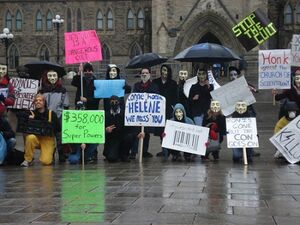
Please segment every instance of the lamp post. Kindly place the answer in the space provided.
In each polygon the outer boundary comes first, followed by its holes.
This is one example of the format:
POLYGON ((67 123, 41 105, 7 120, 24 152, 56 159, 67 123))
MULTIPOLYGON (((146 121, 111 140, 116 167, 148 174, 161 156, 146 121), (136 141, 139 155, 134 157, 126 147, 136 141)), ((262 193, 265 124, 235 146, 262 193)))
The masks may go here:
POLYGON ((62 23, 63 25, 64 20, 62 19, 61 19, 60 15, 56 15, 54 20, 53 18, 52 21, 57 32, 57 55, 56 59, 57 58, 56 60, 58 64, 59 62, 59 30, 62 23))
POLYGON ((4 32, 0 34, 0 38, 2 42, 3 43, 4 43, 5 47, 5 51, 6 63, 7 68, 8 66, 8 48, 11 41, 12 43, 12 40, 14 36, 12 33, 11 34, 8 28, 4 28, 3 31, 4 32))

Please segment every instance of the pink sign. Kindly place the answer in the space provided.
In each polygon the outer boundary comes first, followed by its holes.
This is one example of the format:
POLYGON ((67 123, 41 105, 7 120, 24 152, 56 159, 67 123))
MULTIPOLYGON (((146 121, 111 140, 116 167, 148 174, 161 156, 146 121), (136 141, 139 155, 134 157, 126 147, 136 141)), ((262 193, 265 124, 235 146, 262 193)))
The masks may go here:
POLYGON ((88 31, 75 32, 71 32, 65 33, 65 44, 66 64, 74 64, 83 62, 100 61, 102 60, 102 56, 101 45, 100 41, 95 30, 86 30, 88 31))

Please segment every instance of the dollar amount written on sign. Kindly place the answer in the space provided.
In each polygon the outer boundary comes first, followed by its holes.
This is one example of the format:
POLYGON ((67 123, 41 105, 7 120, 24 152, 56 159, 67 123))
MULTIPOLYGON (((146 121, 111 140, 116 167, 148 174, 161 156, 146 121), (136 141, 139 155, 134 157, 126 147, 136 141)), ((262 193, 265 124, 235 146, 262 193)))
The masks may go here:
POLYGON ((104 143, 105 138, 104 115, 104 111, 94 110, 76 111, 78 110, 64 110, 62 116, 62 142, 65 143, 104 143))

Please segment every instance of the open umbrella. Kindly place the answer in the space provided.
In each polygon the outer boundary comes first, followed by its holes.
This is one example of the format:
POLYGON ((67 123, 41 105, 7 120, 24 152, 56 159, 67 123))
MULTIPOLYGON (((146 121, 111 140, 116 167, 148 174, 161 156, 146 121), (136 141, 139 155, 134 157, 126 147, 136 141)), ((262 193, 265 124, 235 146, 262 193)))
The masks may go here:
POLYGON ((66 74, 65 70, 61 65, 47 61, 32 61, 24 65, 29 70, 30 78, 39 80, 44 72, 49 70, 53 70, 57 72, 59 77, 61 77, 65 75, 66 74))
POLYGON ((143 54, 134 56, 127 64, 125 68, 130 69, 134 69, 138 68, 149 67, 154 66, 165 62, 169 59, 167 58, 165 58, 155 53, 145 53, 143 54))
POLYGON ((240 60, 240 58, 238 55, 228 48, 222 45, 211 43, 200 43, 202 44, 197 44, 190 47, 177 54, 174 59, 183 62, 196 62, 211 63, 224 62, 228 62, 236 60, 240 60))

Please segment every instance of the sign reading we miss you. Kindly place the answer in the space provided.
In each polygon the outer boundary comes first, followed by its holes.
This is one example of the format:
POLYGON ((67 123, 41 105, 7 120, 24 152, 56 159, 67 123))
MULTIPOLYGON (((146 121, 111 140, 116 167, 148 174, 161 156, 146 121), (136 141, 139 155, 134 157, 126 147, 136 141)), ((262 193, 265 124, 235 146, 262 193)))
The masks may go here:
POLYGON ((131 93, 128 97, 126 102, 125 111, 125 123, 124 121, 125 126, 136 126, 161 127, 165 126, 165 107, 166 101, 164 97, 158 94, 148 93, 131 93))
POLYGON ((291 86, 291 77, 290 54, 290 49, 278 49, 274 50, 260 50, 258 54, 259 64, 258 73, 259 71, 259 80, 258 78, 259 86, 258 84, 259 89, 289 89, 291 86))
POLYGON ((84 62, 101 61, 102 59, 102 55, 101 44, 99 39, 95 30, 86 30, 88 31, 74 32, 69 32, 64 34, 65 38, 65 44, 66 64, 74 64, 84 62))
POLYGON ((269 21, 262 11, 258 8, 257 10, 253 12, 245 18, 232 28, 232 30, 240 42, 245 48, 248 52, 249 51, 256 46, 261 44, 272 36, 277 32, 273 23, 269 21))
POLYGON ((282 154, 291 164, 296 163, 300 161, 300 116, 298 116, 298 117, 291 121, 288 125, 283 128, 277 133, 270 138, 270 140, 272 143, 282 154))
POLYGON ((226 128, 228 133, 227 134, 227 147, 230 148, 248 148, 259 147, 258 139, 257 134, 256 118, 226 118, 226 128))
POLYGON ((62 117, 62 143, 105 143, 105 124, 104 111, 102 110, 63 110, 62 117))
POLYGON ((13 78, 9 80, 11 84, 14 88, 15 94, 15 102, 13 107, 11 108, 20 109, 26 109, 33 110, 34 108, 34 98, 38 90, 39 84, 39 80, 20 78, 13 78))

